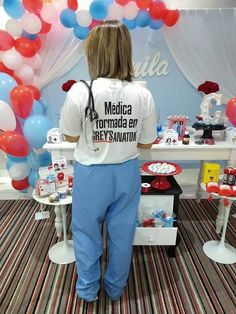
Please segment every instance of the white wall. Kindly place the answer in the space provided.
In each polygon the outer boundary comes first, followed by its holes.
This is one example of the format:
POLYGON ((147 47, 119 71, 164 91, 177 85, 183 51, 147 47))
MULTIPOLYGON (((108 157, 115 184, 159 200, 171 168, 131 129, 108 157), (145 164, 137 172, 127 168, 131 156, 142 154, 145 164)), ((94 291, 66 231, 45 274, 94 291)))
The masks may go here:
POLYGON ((0 151, 0 177, 5 175, 3 174, 6 173, 6 169, 5 164, 6 164, 6 160, 2 151, 0 151))

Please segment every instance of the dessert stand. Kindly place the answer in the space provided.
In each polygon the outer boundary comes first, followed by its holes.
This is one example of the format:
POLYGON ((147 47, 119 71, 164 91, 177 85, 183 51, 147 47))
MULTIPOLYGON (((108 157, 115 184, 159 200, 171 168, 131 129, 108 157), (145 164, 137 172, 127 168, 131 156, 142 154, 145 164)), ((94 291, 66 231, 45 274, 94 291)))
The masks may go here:
POLYGON ((75 257, 74 253, 73 242, 72 240, 68 240, 67 236, 66 225, 67 225, 66 220, 66 211, 67 205, 72 203, 72 196, 68 196, 64 199, 60 199, 59 201, 51 203, 48 199, 48 197, 38 197, 35 193, 35 189, 33 192, 33 198, 38 202, 42 204, 55 206, 55 211, 56 213, 60 212, 60 216, 62 217, 63 235, 63 241, 61 241, 53 245, 49 250, 49 257, 51 261, 57 264, 67 264, 71 263, 75 261, 75 257))
POLYGON ((203 130, 203 133, 199 140, 196 140, 195 143, 198 144, 214 144, 214 138, 212 134, 213 131, 217 131, 221 130, 221 131, 226 129, 226 126, 222 123, 215 124, 199 122, 195 122, 192 126, 194 129, 199 130, 203 130))
POLYGON ((166 190, 170 188, 171 186, 168 180, 167 179, 168 176, 173 176, 178 174, 182 172, 182 168, 178 165, 174 163, 169 162, 157 161, 150 161, 152 162, 148 162, 142 165, 141 169, 148 174, 157 176, 156 177, 151 183, 152 188, 159 190, 166 190), (154 172, 147 168, 152 164, 156 164, 157 163, 161 163, 161 164, 165 163, 169 165, 171 165, 175 167, 175 171, 171 173, 160 173, 154 172))
MULTIPOLYGON (((234 201, 236 201, 236 197, 229 197, 221 196, 217 193, 209 193, 222 199, 227 199, 228 203, 227 205, 224 205, 224 223, 222 232, 221 239, 220 241, 216 241, 214 240, 206 242, 203 246, 203 250, 206 255, 211 259, 219 263, 226 264, 231 264, 236 263, 236 249, 232 246, 226 243, 225 242, 225 238, 228 221, 231 206, 234 201)), ((206 185, 202 182, 201 186, 204 191, 206 191, 206 185)))

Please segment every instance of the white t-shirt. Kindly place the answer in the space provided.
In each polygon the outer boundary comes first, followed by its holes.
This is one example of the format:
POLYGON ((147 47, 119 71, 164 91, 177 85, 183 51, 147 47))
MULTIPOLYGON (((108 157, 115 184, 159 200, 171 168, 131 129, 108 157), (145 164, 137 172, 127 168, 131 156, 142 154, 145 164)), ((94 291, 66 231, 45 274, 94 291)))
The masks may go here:
POLYGON ((80 136, 74 155, 75 160, 84 165, 101 164, 110 164, 121 163, 136 158, 139 154, 137 147, 137 143, 146 144, 152 143, 156 138, 156 118, 155 107, 152 95, 147 89, 133 82, 122 81, 117 79, 99 78, 93 82, 92 89, 95 102, 95 109, 99 116, 98 120, 90 121, 89 118, 85 119, 85 109, 87 105, 88 97, 88 89, 82 81, 74 84, 68 93, 62 111, 60 125, 60 131, 66 135, 75 137, 80 136))

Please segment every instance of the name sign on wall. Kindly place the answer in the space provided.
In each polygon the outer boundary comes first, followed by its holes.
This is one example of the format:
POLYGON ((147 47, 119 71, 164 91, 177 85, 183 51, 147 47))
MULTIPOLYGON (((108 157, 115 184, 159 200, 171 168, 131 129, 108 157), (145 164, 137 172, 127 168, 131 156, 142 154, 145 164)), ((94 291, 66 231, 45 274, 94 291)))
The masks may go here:
POLYGON ((153 56, 147 55, 149 56, 145 56, 145 61, 143 62, 138 62, 134 64, 134 68, 135 76, 136 78, 140 77, 144 78, 148 76, 151 77, 156 76, 160 77, 161 76, 166 76, 169 72, 169 65, 168 61, 164 59, 162 61, 161 58, 161 54, 158 50, 153 56))

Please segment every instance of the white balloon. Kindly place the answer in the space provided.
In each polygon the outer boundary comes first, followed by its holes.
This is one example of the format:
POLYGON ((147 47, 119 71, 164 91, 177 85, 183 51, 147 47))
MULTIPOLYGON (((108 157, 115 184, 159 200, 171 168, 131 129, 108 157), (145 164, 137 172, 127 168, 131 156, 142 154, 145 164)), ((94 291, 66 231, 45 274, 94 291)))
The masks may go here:
POLYGON ((138 13, 139 9, 136 3, 134 2, 130 2, 124 6, 124 16, 126 19, 130 19, 131 20, 135 18, 136 18, 136 17, 138 13))
POLYGON ((26 64, 30 66, 33 70, 39 69, 40 68, 42 64, 42 59, 41 57, 37 52, 33 57, 29 58, 24 58, 24 64, 26 64))
POLYGON ((25 162, 21 162, 19 163, 15 163, 9 168, 8 173, 9 171, 9 176, 14 180, 22 180, 28 176, 31 170, 30 166, 25 162))
MULTIPOLYGON (((84 10, 89 10, 90 5, 92 1, 95 1, 93 0, 80 0, 79 3, 79 9, 84 10)), ((52 0, 55 1, 59 1, 57 0, 52 0)))
POLYGON ((14 37, 20 37, 22 33, 23 29, 22 30, 21 22, 15 19, 9 19, 6 24, 6 29, 8 33, 14 37))
POLYGON ((34 78, 34 74, 33 70, 29 65, 23 64, 23 65, 19 70, 14 72, 16 76, 20 78, 23 82, 24 84, 28 84, 32 83, 32 82, 34 78))
POLYGON ((87 27, 91 24, 92 20, 92 18, 89 12, 90 11, 84 10, 80 10, 79 12, 78 10, 77 17, 77 21, 79 25, 83 27, 87 27))
POLYGON ((116 20, 120 20, 118 21, 122 20, 122 19, 124 15, 124 11, 123 6, 122 6, 117 3, 114 3, 109 6, 109 7, 107 20, 111 20, 115 19, 116 20))
POLYGON ((21 24, 23 29, 27 32, 31 34, 37 34, 41 29, 42 25, 41 21, 35 14, 29 13, 25 13, 21 18, 21 24))
POLYGON ((9 50, 5 52, 4 53, 2 56, 2 60, 5 66, 10 69, 15 70, 17 70, 21 68, 23 64, 23 58, 19 52, 15 50, 9 50))
POLYGON ((52 2, 58 12, 60 12, 67 7, 67 0, 52 0, 52 2))
POLYGON ((44 4, 42 9, 41 12, 41 16, 44 21, 48 23, 52 23, 57 19, 58 15, 58 14, 57 10, 55 6, 51 4, 44 4))
POLYGON ((32 85, 36 86, 39 90, 41 89, 43 85, 43 81, 39 76, 35 75, 33 81, 32 85))
POLYGON ((16 118, 14 113, 10 105, 4 101, 2 100, 0 100, 0 129, 4 131, 12 131, 16 129, 16 118))

